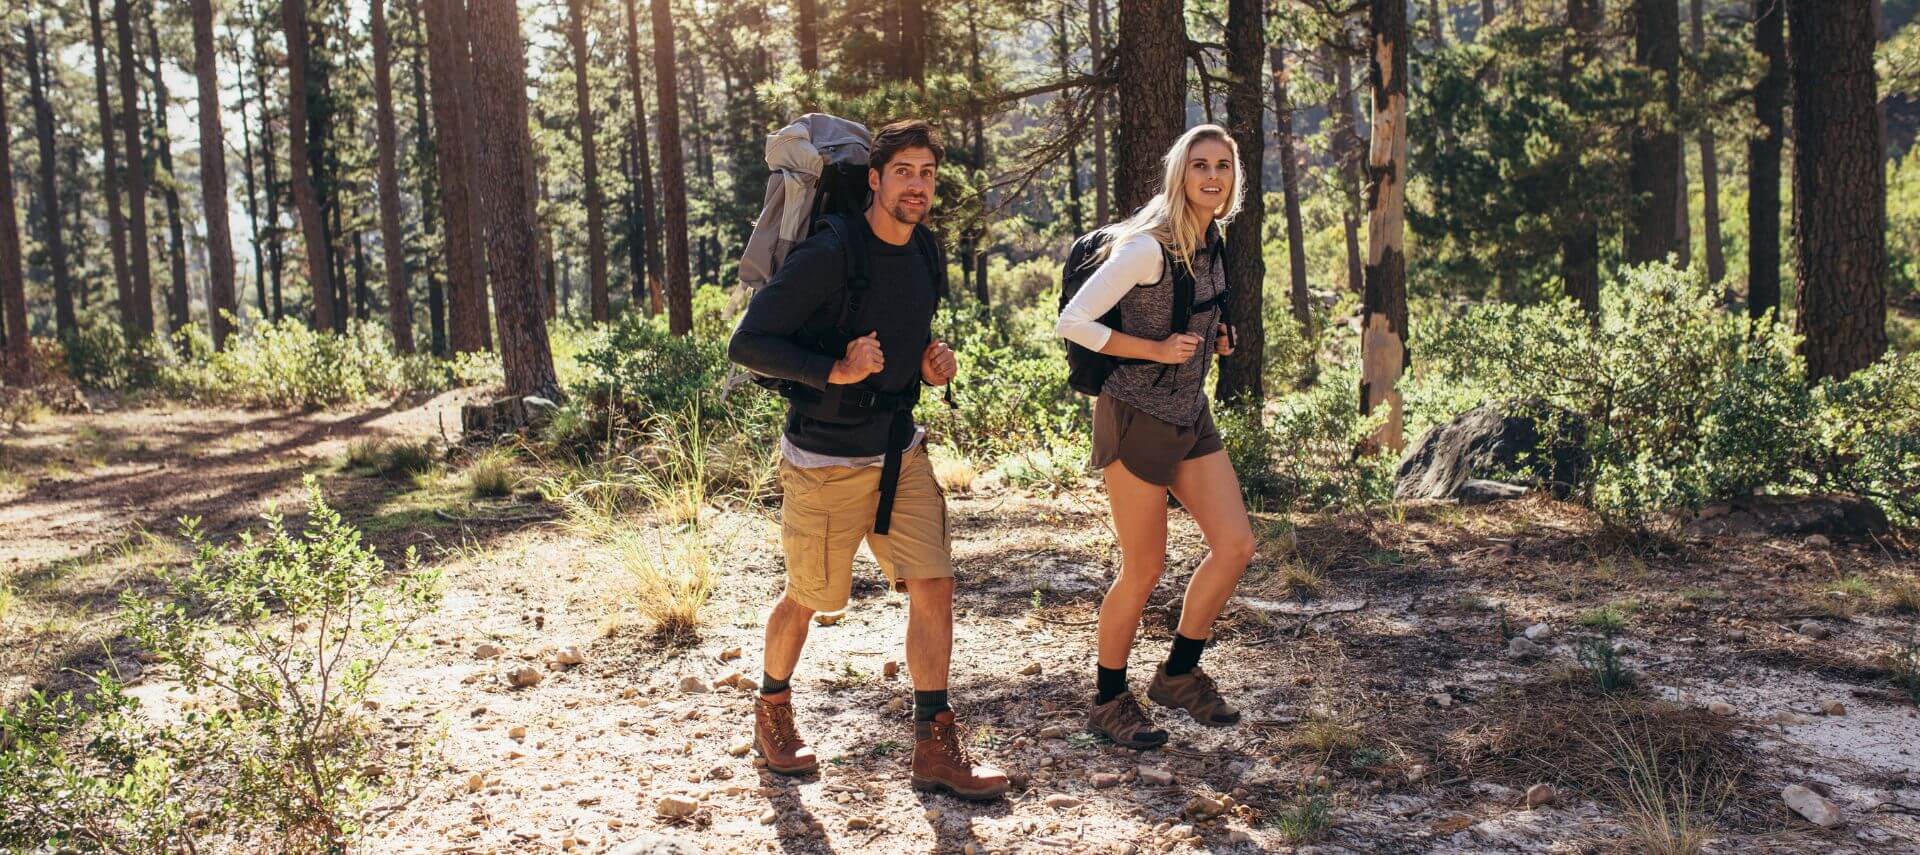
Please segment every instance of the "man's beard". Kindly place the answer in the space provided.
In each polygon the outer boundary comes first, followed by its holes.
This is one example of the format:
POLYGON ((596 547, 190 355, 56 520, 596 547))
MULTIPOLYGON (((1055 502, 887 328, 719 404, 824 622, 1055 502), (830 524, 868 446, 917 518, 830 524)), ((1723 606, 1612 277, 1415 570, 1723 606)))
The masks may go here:
POLYGON ((916 225, 923 221, 928 211, 930 206, 922 205, 917 211, 909 210, 905 204, 905 197, 901 197, 888 207, 889 213, 898 221, 912 225, 916 225))

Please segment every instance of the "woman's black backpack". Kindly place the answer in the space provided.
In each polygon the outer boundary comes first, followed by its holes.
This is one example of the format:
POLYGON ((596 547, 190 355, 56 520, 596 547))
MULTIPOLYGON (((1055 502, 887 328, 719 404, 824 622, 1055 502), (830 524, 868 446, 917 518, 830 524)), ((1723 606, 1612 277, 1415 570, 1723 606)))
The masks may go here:
MULTIPOLYGON (((1106 380, 1119 364, 1151 364, 1153 360, 1117 357, 1103 354, 1069 340, 1066 343, 1069 368, 1068 384, 1075 392, 1098 397, 1106 380)), ((1063 268, 1059 307, 1062 311, 1101 263, 1095 258, 1112 237, 1109 229, 1104 227, 1078 237, 1071 246, 1063 268)), ((1186 329, 1193 313, 1210 309, 1217 304, 1222 310, 1222 320, 1226 323, 1226 290, 1200 306, 1193 303, 1196 286, 1192 271, 1187 265, 1177 263, 1172 254, 1162 247, 1164 269, 1172 270, 1173 308, 1169 332, 1186 329)), ((1115 330, 1122 329, 1121 306, 1117 304, 1100 318, 1101 323, 1115 330)), ((1212 263, 1220 263, 1224 254, 1222 241, 1214 240, 1212 263)))

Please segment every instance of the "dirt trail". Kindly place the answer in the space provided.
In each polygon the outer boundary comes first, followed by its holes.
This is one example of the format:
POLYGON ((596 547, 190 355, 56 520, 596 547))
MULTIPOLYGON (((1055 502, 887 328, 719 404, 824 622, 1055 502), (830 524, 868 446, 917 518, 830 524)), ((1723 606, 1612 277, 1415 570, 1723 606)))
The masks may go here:
MULTIPOLYGON (((295 502, 302 471, 322 472, 329 495, 385 545, 419 544, 447 572, 446 600, 382 677, 379 718, 394 734, 439 734, 442 766, 366 847, 366 852, 1552 852, 1635 851, 1629 817, 1600 794, 1563 785, 1558 799, 1528 810, 1523 790, 1535 782, 1473 752, 1524 722, 1511 700, 1514 687, 1559 685, 1594 609, 1611 604, 1624 615, 1620 654, 1650 695, 1711 713, 1745 776, 1715 815, 1711 852, 1920 852, 1920 717, 1877 667, 1915 622, 1873 606, 1814 620, 1830 637, 1799 632, 1805 602, 1824 585, 1855 576, 1877 581, 1915 572, 1911 554, 1866 543, 1821 550, 1767 540, 1685 544, 1668 553, 1606 554, 1590 520, 1574 508, 1533 500, 1488 509, 1410 508, 1402 518, 1350 516, 1261 519, 1266 547, 1202 662, 1246 713, 1240 727, 1208 729, 1155 709, 1174 735, 1170 748, 1142 754, 1096 743, 1080 728, 1092 682, 1093 614, 1117 560, 1095 485, 1059 496, 1026 494, 986 479, 953 501, 959 585, 953 699, 978 754, 1017 775, 1013 798, 983 807, 907 788, 909 675, 886 676, 888 662, 900 662, 906 608, 862 553, 852 608, 835 625, 815 627, 795 683, 800 726, 825 762, 820 775, 795 781, 767 775, 738 751, 751 723, 751 692, 715 683, 757 675, 761 618, 782 584, 773 508, 706 509, 698 527, 718 576, 699 643, 665 649, 620 614, 624 556, 555 523, 478 524, 446 489, 412 488, 337 470, 349 436, 430 434, 453 400, 403 410, 282 416, 199 410, 136 410, 50 420, 6 441, 12 465, 42 465, 24 489, 0 493, 0 563, 21 600, 1 634, 10 675, 72 653, 84 631, 44 625, 61 608, 99 623, 105 596, 143 563, 180 557, 126 538, 190 512, 227 531, 273 501, 295 502), (1824 785, 1848 824, 1821 830, 1789 811, 1778 795, 1789 782, 1824 785), (30 463, 73 457, 83 430, 110 442, 98 465, 30 463), (546 675, 537 687, 510 688, 505 672, 530 663, 546 675), (1326 827, 1313 842, 1289 843, 1322 803, 1326 827), (1303 602, 1285 587, 1304 567, 1322 589, 1303 602), (1537 650, 1511 656, 1509 636, 1537 623, 1537 650), (580 665, 548 664, 569 645, 584 654, 580 665), (662 816, 678 798, 693 806, 688 816, 662 816), (504 650, 496 659, 475 656, 482 643, 504 650)), ((1176 513, 1168 566, 1131 665, 1138 685, 1166 651, 1171 608, 1203 548, 1190 522, 1176 513)), ((165 674, 151 674, 135 692, 156 705, 177 693, 165 674)), ((689 531, 633 521, 665 544, 689 531)))

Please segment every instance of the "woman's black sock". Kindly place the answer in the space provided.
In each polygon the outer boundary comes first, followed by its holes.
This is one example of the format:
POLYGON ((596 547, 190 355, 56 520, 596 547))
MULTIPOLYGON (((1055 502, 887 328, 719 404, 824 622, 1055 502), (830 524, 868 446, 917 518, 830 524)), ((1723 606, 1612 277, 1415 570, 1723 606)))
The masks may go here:
POLYGON ((949 710, 948 693, 946 689, 925 691, 914 690, 914 718, 916 722, 932 721, 938 713, 949 710))
POLYGON ((1121 694, 1127 692, 1126 667, 1112 669, 1097 665, 1097 694, 1096 705, 1104 704, 1121 694))
POLYGON ((763 671, 763 679, 760 691, 761 695, 769 695, 776 694, 789 688, 791 675, 786 679, 776 679, 763 671))
POLYGON ((1176 632, 1170 653, 1165 665, 1166 673, 1170 676, 1184 675, 1191 672, 1197 665, 1206 644, 1206 639, 1193 639, 1176 632))

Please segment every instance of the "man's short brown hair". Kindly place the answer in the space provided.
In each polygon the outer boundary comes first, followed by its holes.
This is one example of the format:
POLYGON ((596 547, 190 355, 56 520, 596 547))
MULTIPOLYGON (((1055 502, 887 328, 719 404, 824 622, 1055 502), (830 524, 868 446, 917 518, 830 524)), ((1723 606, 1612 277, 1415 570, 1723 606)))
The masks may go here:
POLYGON ((944 160, 944 148, 935 130, 926 120, 910 119, 891 123, 883 127, 874 135, 870 158, 870 169, 882 170, 898 152, 909 148, 920 147, 928 149, 933 155, 936 165, 944 160))

